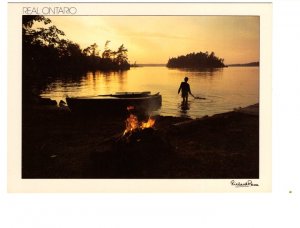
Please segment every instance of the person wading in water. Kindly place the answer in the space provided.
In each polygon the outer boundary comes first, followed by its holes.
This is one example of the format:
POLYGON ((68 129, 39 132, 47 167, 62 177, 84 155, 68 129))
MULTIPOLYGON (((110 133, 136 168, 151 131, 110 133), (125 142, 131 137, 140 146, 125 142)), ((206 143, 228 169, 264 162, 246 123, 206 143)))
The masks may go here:
POLYGON ((181 95, 183 99, 182 103, 183 105, 187 105, 188 103, 188 94, 189 94, 194 97, 194 96, 191 92, 190 85, 188 83, 188 77, 185 77, 184 80, 184 82, 181 82, 180 86, 178 90, 178 94, 179 94, 181 90, 181 95))

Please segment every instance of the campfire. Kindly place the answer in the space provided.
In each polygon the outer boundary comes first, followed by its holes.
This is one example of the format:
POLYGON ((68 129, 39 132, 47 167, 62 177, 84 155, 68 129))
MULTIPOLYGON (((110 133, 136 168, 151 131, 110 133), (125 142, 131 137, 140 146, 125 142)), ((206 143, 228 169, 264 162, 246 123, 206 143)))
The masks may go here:
POLYGON ((136 115, 132 114, 130 114, 130 116, 126 119, 125 124, 126 124, 126 128, 123 134, 124 135, 125 135, 129 133, 133 133, 131 132, 142 130, 146 128, 153 128, 153 127, 155 123, 155 119, 151 117, 148 118, 148 121, 144 122, 144 121, 139 122, 138 117, 136 115))
POLYGON ((159 129, 154 129, 155 121, 154 117, 148 117, 146 121, 140 121, 137 113, 133 113, 136 111, 133 106, 127 108, 129 113, 127 118, 125 121, 125 129, 123 133, 109 141, 107 141, 100 147, 105 150, 98 154, 99 157, 94 159, 93 160, 97 169, 95 172, 100 176, 108 176, 112 178, 147 178, 160 176, 157 174, 166 173, 167 176, 168 166, 168 161, 170 160, 171 152, 173 151, 172 147, 159 129))
POLYGON ((128 118, 126 119, 125 124, 125 129, 123 135, 128 137, 134 133, 136 133, 140 131, 142 131, 147 128, 153 128, 155 123, 155 119, 150 116, 149 117, 147 121, 139 121, 137 115, 131 113, 134 108, 133 106, 130 106, 126 108, 130 113, 128 118))

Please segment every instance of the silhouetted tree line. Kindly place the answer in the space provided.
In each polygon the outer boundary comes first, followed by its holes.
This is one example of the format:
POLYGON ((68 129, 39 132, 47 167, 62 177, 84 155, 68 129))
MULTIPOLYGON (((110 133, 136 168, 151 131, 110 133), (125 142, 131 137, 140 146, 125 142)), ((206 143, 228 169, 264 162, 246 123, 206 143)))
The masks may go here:
POLYGON ((60 38, 66 35, 55 26, 51 24, 51 20, 43 16, 35 15, 37 16, 31 16, 27 15, 23 17, 22 38, 23 52, 22 50, 23 66, 23 74, 35 74, 54 72, 60 73, 61 72, 73 72, 93 70, 128 70, 130 67, 127 56, 128 51, 123 44, 116 51, 112 51, 108 46, 110 41, 106 42, 103 52, 101 56, 97 44, 95 43, 82 50, 78 44, 66 39, 60 38), (43 28, 39 28, 33 29, 33 24, 36 22, 41 22, 45 25, 51 25, 43 28))
POLYGON ((224 63, 224 59, 216 57, 214 52, 208 53, 209 52, 202 53, 204 52, 200 52, 198 53, 191 53, 184 56, 184 55, 179 56, 174 58, 171 58, 168 60, 167 67, 172 68, 218 68, 225 67, 224 63))

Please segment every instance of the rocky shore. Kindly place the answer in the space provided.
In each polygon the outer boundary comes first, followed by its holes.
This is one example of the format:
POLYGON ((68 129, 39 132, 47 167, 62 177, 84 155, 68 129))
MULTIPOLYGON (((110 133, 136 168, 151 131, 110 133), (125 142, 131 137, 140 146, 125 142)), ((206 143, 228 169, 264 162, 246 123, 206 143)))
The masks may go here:
POLYGON ((210 179, 245 178, 259 178, 259 105, 257 104, 248 107, 235 109, 233 111, 199 119, 192 119, 164 116, 156 116, 155 130, 128 144, 123 142, 122 135, 125 126, 123 117, 106 118, 99 116, 78 116, 69 111, 62 103, 60 107, 48 105, 37 105, 23 106, 22 121, 22 178, 169 178, 206 178, 210 179))

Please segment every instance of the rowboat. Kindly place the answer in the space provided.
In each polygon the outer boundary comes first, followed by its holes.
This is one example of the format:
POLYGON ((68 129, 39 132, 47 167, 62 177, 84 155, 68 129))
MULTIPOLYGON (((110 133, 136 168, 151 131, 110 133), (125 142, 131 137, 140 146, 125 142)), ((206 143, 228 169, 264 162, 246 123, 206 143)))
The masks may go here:
POLYGON ((66 98, 67 104, 72 112, 83 112, 109 114, 122 114, 129 109, 133 109, 139 112, 147 112, 156 110, 160 108, 162 101, 162 97, 159 93, 153 94, 148 91, 144 92, 118 92, 114 94, 108 94, 93 96, 69 97, 66 98))

